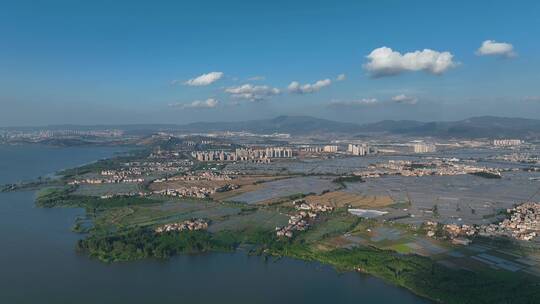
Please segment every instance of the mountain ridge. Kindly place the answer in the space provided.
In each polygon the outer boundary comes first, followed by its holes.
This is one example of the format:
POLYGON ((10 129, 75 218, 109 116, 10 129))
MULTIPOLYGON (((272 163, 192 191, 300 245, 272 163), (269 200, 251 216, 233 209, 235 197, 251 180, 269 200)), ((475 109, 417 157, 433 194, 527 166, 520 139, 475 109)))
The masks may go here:
MULTIPOLYGON (((248 132, 258 134, 287 133, 293 135, 338 134, 348 134, 352 135, 367 134, 389 134, 415 136, 422 136, 468 138, 474 138, 487 137, 498 138, 511 136, 516 137, 540 137, 540 119, 488 116, 480 116, 454 121, 438 121, 424 122, 412 120, 383 120, 378 122, 365 124, 346 122, 342 122, 302 115, 298 116, 281 115, 273 118, 232 122, 196 122, 185 124, 138 124, 81 126, 77 125, 53 125, 40 128, 61 130, 59 129, 98 130, 115 128, 134 133, 149 133, 161 131, 169 131, 201 133, 225 131, 240 132, 248 132)), ((13 127, 3 129, 36 129, 41 127, 13 127)))

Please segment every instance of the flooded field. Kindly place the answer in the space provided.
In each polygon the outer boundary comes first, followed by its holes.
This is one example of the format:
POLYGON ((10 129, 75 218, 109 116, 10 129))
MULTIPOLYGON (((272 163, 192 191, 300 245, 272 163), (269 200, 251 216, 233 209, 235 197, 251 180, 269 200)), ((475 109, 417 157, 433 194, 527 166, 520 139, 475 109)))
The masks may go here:
POLYGON ((407 205, 410 200, 410 205, 405 207, 414 217, 399 220, 408 223, 420 223, 435 216, 434 211, 439 215, 438 221, 448 223, 488 223, 494 221, 499 211, 511 207, 515 204, 531 200, 540 199, 540 182, 529 179, 540 174, 510 173, 505 173, 502 179, 489 179, 470 175, 411 177, 393 176, 374 179, 369 179, 364 183, 349 183, 344 191, 366 195, 388 195, 397 203, 401 202, 407 205))
POLYGON ((262 188, 233 197, 228 200, 232 201, 245 202, 245 203, 252 204, 278 198, 301 193, 305 194, 312 193, 319 194, 326 190, 333 190, 338 188, 339 186, 332 182, 332 178, 315 177, 311 176, 312 177, 297 177, 269 182, 262 184, 262 188))
POLYGON ((488 160, 489 157, 511 153, 514 151, 506 149, 452 149, 431 154, 376 155, 360 156, 338 156, 334 158, 324 159, 309 159, 279 160, 269 163, 240 163, 228 164, 226 169, 252 173, 253 174, 283 174, 287 173, 294 174, 346 174, 365 169, 372 164, 394 160, 422 161, 431 158, 456 158, 464 160, 475 160, 479 166, 486 166, 496 168, 524 168, 533 166, 538 168, 538 165, 525 164, 513 162, 488 160))
POLYGON ((371 164, 392 159, 397 160, 419 160, 419 156, 379 156, 349 157, 343 157, 328 159, 307 159, 299 160, 277 161, 268 164, 258 163, 239 163, 226 165, 228 170, 236 170, 253 174, 258 174, 277 173, 282 174, 286 173, 297 174, 344 174, 351 173, 360 169, 365 169, 371 164))

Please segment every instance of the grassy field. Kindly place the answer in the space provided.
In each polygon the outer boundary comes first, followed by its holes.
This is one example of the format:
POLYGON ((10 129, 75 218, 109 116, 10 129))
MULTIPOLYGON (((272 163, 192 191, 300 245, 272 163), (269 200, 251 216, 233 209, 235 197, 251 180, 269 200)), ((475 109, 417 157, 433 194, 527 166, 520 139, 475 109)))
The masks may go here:
POLYGON ((208 231, 215 232, 227 230, 230 231, 243 231, 255 228, 271 231, 277 226, 285 226, 288 222, 288 218, 286 215, 273 211, 257 209, 250 212, 243 212, 236 216, 232 216, 220 221, 211 224, 208 231))
POLYGON ((113 183, 109 184, 84 185, 80 185, 74 193, 75 195, 98 196, 110 194, 121 193, 136 192, 141 190, 139 185, 134 183, 113 183))
POLYGON ((114 225, 122 228, 151 226, 165 223, 182 221, 193 218, 203 218, 213 222, 240 213, 241 209, 209 201, 199 200, 201 201, 187 200, 172 200, 161 203, 142 206, 132 206, 107 210, 99 214, 95 219, 96 225, 104 227, 114 225))
POLYGON ((309 230, 303 233, 300 233, 297 239, 308 243, 313 243, 321 241, 331 237, 341 235, 347 232, 351 229, 355 227, 360 220, 358 217, 352 216, 343 212, 339 214, 323 215, 317 220, 315 222, 309 230))
POLYGON ((233 197, 246 193, 254 191, 256 191, 263 188, 263 184, 258 183, 260 184, 250 184, 244 185, 237 189, 229 191, 223 192, 217 192, 211 195, 211 196, 214 200, 221 201, 226 201, 233 197))
POLYGON ((310 195, 305 198, 307 202, 314 203, 329 205, 333 206, 338 208, 346 206, 350 206, 355 208, 359 207, 368 208, 380 208, 387 207, 393 204, 395 202, 388 196, 369 196, 352 193, 348 192, 340 191, 335 191, 331 192, 328 192, 321 195, 310 195))

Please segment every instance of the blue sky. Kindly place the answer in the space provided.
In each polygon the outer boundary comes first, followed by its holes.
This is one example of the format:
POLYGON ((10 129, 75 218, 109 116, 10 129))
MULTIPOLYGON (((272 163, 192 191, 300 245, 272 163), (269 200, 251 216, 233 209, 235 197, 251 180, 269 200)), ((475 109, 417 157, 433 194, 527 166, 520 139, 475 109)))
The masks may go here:
POLYGON ((185 123, 195 121, 223 121, 268 118, 280 115, 307 115, 360 123, 388 119, 449 120, 481 115, 495 115, 540 118, 540 1, 449 1, 444 4, 438 1, 30 1, 3 1, 0 16, 0 126, 69 123, 93 124, 132 123, 185 123))

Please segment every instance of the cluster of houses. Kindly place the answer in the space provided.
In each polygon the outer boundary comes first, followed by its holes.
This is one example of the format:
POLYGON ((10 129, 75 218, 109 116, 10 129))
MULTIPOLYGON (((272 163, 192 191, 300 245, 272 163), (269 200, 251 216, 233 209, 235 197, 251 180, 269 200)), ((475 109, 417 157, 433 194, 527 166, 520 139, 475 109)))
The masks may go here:
POLYGON ((425 221, 424 226, 427 231, 427 237, 437 238, 436 232, 440 225, 442 226, 442 230, 444 233, 444 238, 450 239, 453 244, 460 245, 469 245, 472 241, 467 237, 473 237, 477 232, 477 227, 470 225, 461 225, 451 224, 443 225, 437 222, 433 221, 425 221))
MULTIPOLYGON (((477 225, 464 225, 448 224, 443 226, 443 230, 453 243, 466 245, 470 243, 470 238, 476 235, 485 236, 502 236, 511 237, 520 240, 529 241, 537 237, 540 233, 540 203, 532 202, 528 202, 513 208, 506 210, 510 217, 497 224, 477 225)), ((437 227, 438 223, 433 221, 426 221, 425 225, 427 232, 427 236, 431 237, 435 237, 437 227)))
POLYGON ((513 208, 507 209, 507 213, 509 213, 510 217, 504 220, 497 225, 493 224, 480 226, 479 234, 498 235, 503 235, 512 237, 521 240, 529 241, 538 236, 540 232, 540 203, 534 202, 528 202, 513 208))
POLYGON ((166 160, 162 161, 141 161, 127 162, 122 165, 126 167, 131 171, 139 171, 144 174, 149 175, 156 172, 161 173, 167 173, 184 172, 188 170, 193 166, 193 162, 189 160, 166 160))
POLYGON ((155 194, 178 197, 187 197, 206 198, 215 193, 217 189, 212 189, 204 187, 191 186, 193 187, 182 187, 173 189, 169 189, 159 190, 154 191, 155 194))
POLYGON ((103 170, 99 173, 103 176, 122 177, 124 177, 132 175, 142 175, 141 169, 140 171, 139 168, 127 168, 129 169, 113 170, 111 169, 107 170, 103 170))
POLYGON ((438 223, 434 221, 429 221, 429 220, 423 223, 426 230, 426 235, 429 237, 435 237, 437 228, 438 227, 438 223))
POLYGON ((334 207, 318 204, 308 203, 303 200, 297 200, 292 203, 295 205, 295 209, 299 210, 298 214, 293 215, 289 215, 289 222, 287 226, 281 227, 276 227, 276 234, 278 237, 282 237, 293 238, 293 231, 306 231, 309 227, 309 220, 315 219, 319 213, 332 211, 334 207))
POLYGON ((153 191, 153 194, 178 197, 187 197, 206 198, 213 194, 217 192, 224 192, 234 190, 239 188, 240 186, 233 184, 227 184, 220 187, 211 188, 194 186, 187 187, 182 187, 171 189, 157 190, 153 191))
POLYGON ((69 182, 68 183, 69 185, 92 184, 103 184, 126 183, 140 183, 144 182, 144 178, 125 177, 117 176, 113 176, 109 178, 90 178, 76 179, 69 182))
POLYGON ((195 186, 189 187, 184 187, 172 189, 157 190, 150 192, 137 191, 131 192, 123 192, 111 194, 105 194, 100 196, 101 199, 107 199, 117 197, 142 197, 147 196, 153 194, 169 196, 178 197, 185 197, 206 198, 213 194, 217 192, 224 192, 234 190, 239 188, 241 186, 234 184, 227 184, 220 187, 213 188, 199 187, 195 186))
POLYGON ((188 164, 184 161, 179 162, 162 163, 158 162, 133 162, 125 163, 126 168, 115 170, 111 169, 107 170, 102 170, 100 173, 101 177, 90 177, 78 179, 68 182, 69 185, 92 184, 102 184, 125 183, 140 183, 144 182, 144 178, 140 177, 144 174, 148 175, 152 172, 172 172, 185 171, 188 167, 184 166, 188 164), (183 166, 179 166, 180 163, 183 166))
POLYGON ((153 182, 160 183, 158 182, 175 181, 228 181, 233 179, 234 177, 229 175, 211 171, 204 171, 197 173, 190 173, 185 175, 181 175, 165 178, 157 179, 153 182))
POLYGON ((368 167, 368 170, 354 173, 365 178, 375 177, 379 177, 383 175, 420 176, 428 176, 435 175, 444 176, 449 175, 449 176, 480 173, 482 172, 500 176, 500 171, 491 168, 475 166, 468 164, 460 163, 459 159, 436 159, 425 162, 415 162, 403 160, 389 160, 389 162, 373 164, 368 167))
POLYGON ((300 199, 293 201, 295 208, 295 209, 305 211, 310 211, 318 213, 321 212, 328 212, 333 210, 333 206, 319 204, 309 203, 302 199, 300 199))
POLYGON ((500 160, 511 162, 513 162, 531 164, 540 164, 540 156, 536 154, 526 153, 514 153, 510 154, 500 155, 495 155, 487 158, 489 159, 500 160))
POLYGON ((192 220, 188 220, 181 222, 175 223, 171 223, 156 227, 155 230, 156 233, 160 233, 174 231, 189 231, 206 230, 208 227, 208 222, 202 219, 190 219, 192 220))

